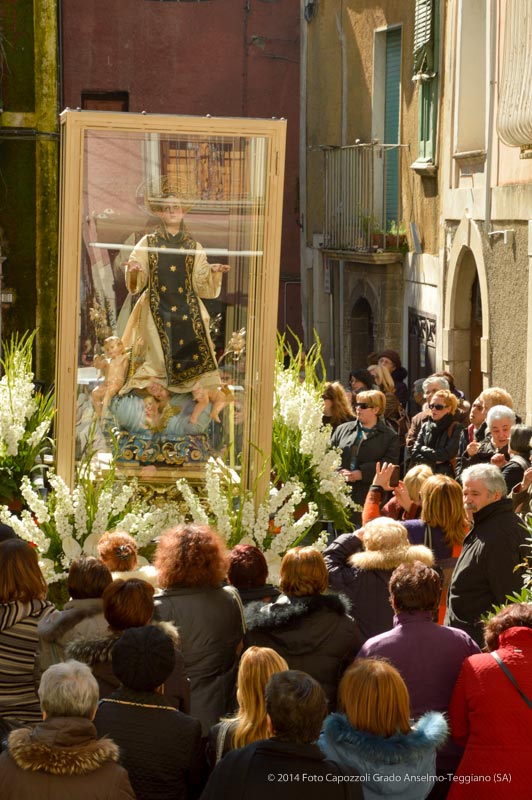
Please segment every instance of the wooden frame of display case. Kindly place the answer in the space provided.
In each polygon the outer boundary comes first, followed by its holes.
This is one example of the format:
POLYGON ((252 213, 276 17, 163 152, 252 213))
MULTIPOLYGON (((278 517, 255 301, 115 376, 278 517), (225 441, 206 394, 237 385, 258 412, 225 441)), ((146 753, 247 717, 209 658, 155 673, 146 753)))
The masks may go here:
MULTIPOLYGON (((72 486, 78 457, 83 448, 89 422, 97 424, 96 450, 110 456, 109 433, 119 415, 119 435, 157 439, 170 449, 169 462, 151 462, 140 455, 127 462, 130 452, 124 445, 117 471, 157 486, 169 485, 182 476, 201 483, 208 454, 221 456, 226 464, 237 468, 246 487, 255 488, 260 499, 269 483, 265 459, 270 454, 286 126, 285 120, 218 118, 66 110, 61 116, 62 143, 60 201, 60 238, 56 391, 57 472, 72 486), (219 423, 210 419, 198 435, 208 451, 195 461, 197 453, 185 433, 179 446, 188 456, 180 463, 175 435, 170 447, 161 400, 157 406, 145 386, 120 394, 130 385, 127 381, 98 416, 92 390, 103 382, 93 363, 101 355, 105 334, 127 337, 128 321, 139 297, 125 289, 126 262, 142 235, 151 232, 163 216, 162 197, 179 195, 196 248, 203 247, 209 263, 226 262, 232 270, 224 275, 215 323, 207 329, 222 379, 221 388, 231 400, 222 409, 219 423), (228 346, 232 335, 245 329, 245 349, 240 361, 228 346), (123 428, 125 411, 134 421, 123 428), (158 427, 147 415, 151 407, 158 427), (180 186, 171 194, 164 186, 180 186)), ((182 408, 195 408, 197 390, 184 391, 180 385, 169 392, 174 431, 192 419, 182 408)), ((129 377, 134 369, 133 346, 129 351, 129 377)), ((212 388, 211 414, 216 400, 216 390, 212 388)), ((164 258, 157 249, 157 263, 164 258)))

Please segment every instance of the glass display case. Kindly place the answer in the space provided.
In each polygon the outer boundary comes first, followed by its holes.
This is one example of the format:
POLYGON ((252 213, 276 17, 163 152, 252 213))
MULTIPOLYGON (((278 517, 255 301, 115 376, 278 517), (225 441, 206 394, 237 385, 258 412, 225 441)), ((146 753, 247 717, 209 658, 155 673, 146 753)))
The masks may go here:
POLYGON ((56 388, 57 471, 72 484, 76 463, 89 446, 104 463, 114 458, 120 472, 153 483, 167 483, 184 476, 201 482, 205 463, 212 455, 238 471, 248 488, 268 479, 263 466, 270 450, 285 138, 285 120, 222 119, 66 110, 62 115, 61 229, 56 388))

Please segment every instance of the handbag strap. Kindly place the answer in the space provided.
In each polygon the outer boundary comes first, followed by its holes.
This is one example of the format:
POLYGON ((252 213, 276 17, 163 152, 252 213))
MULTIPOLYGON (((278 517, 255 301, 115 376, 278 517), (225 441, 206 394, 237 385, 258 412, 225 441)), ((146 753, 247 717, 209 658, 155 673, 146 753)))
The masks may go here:
POLYGON ((497 653, 492 651, 490 654, 517 690, 522 698, 532 710, 532 702, 522 690, 518 684, 515 678, 512 673, 497 653))
POLYGON ((423 544, 427 547, 432 550, 433 546, 433 543, 431 526, 426 523, 425 525, 424 540, 423 544))
POLYGON ((227 733, 231 724, 230 721, 225 720, 221 721, 216 742, 216 760, 215 762, 217 765, 222 758, 223 754, 225 741, 227 733))

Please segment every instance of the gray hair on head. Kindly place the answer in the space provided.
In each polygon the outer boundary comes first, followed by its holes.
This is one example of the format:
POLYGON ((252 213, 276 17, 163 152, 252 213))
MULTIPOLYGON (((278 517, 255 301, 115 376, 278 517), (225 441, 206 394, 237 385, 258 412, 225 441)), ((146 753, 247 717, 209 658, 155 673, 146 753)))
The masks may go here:
POLYGON ((99 698, 99 686, 90 669, 86 664, 73 660, 69 660, 51 666, 43 673, 38 691, 42 711, 49 717, 68 717, 75 716, 91 718, 97 706, 99 698))
POLYGON ((488 429, 492 423, 503 419, 509 419, 512 425, 514 425, 516 421, 516 416, 514 411, 507 406, 501 405, 495 405, 490 408, 487 414, 486 420, 488 429))
POLYGON ((507 493, 506 483, 501 471, 498 467, 490 464, 478 464, 470 467, 464 470, 461 477, 462 483, 464 486, 466 481, 470 480, 481 481, 484 485, 488 492, 492 495, 499 492, 503 498, 507 493))
POLYGON ((423 391, 425 394, 429 386, 433 384, 437 384, 439 388, 449 390, 450 386, 448 380, 442 377, 436 376, 430 376, 424 380, 422 385, 423 387, 423 391))

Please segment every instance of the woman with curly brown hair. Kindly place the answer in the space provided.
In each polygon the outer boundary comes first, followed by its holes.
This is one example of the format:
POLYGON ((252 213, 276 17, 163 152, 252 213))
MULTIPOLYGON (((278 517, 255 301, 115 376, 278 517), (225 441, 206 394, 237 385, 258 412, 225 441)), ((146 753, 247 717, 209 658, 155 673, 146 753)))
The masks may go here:
POLYGON ((467 776, 476 775, 484 777, 481 794, 483 800, 503 800, 529 796, 530 777, 529 766, 532 750, 530 739, 530 723, 532 716, 532 604, 522 603, 504 607, 486 623, 484 630, 485 641, 489 652, 471 656, 464 661, 454 691, 449 709, 452 738, 465 749, 448 797, 453 800, 471 797, 470 787, 466 787, 467 776), (496 780, 495 775, 506 775, 505 780, 496 780))
POLYGON ((157 548, 155 562, 162 591, 155 599, 155 619, 173 621, 180 632, 182 649, 186 670, 191 683, 191 715, 202 723, 202 736, 207 736, 209 729, 225 714, 233 710, 234 705, 238 658, 244 633, 242 605, 237 591, 229 586, 221 586, 227 574, 228 558, 224 545, 218 534, 207 525, 189 524, 177 526, 163 533, 157 548))

